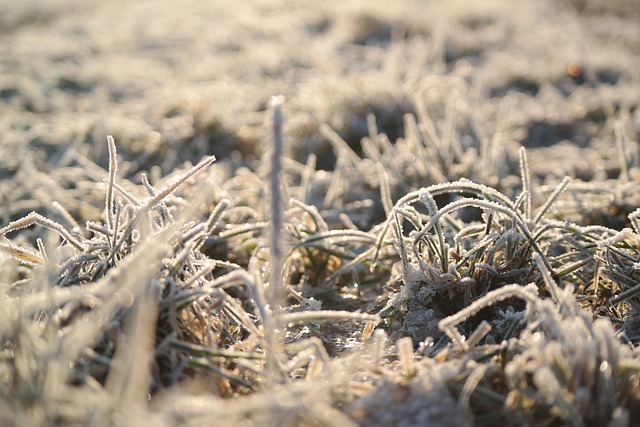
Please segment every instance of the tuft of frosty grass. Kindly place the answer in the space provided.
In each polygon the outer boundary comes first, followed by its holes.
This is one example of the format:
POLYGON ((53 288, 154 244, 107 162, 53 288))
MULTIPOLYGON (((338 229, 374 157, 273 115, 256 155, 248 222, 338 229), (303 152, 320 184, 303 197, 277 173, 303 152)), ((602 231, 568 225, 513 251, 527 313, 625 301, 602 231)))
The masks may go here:
MULTIPOLYGON (((453 73, 415 81, 412 69, 437 68, 438 42, 427 46, 410 24, 405 29, 413 38, 392 54, 408 58, 407 76, 390 61, 379 75, 371 71, 384 62, 374 54, 365 58, 366 72, 300 89, 326 99, 340 120, 320 120, 322 124, 292 123, 288 134, 284 115, 300 106, 275 99, 265 127, 272 150, 262 153, 260 164, 232 168, 208 155, 198 164, 175 168, 181 134, 183 123, 167 123, 167 143, 140 140, 149 150, 116 149, 119 139, 101 136, 92 153, 78 142, 62 153, 51 176, 44 176, 26 155, 15 179, 26 199, 11 203, 0 231, 0 425, 134 425, 183 426, 220 425, 487 425, 628 425, 640 416, 638 328, 640 232, 637 174, 637 112, 611 113, 612 126, 603 131, 616 150, 611 180, 594 167, 592 180, 545 177, 528 160, 534 153, 514 149, 505 138, 509 112, 518 123, 518 109, 536 111, 535 101, 510 97, 499 107, 497 128, 483 127, 484 116, 464 78, 453 73), (44 192, 58 200, 43 207, 30 203, 44 192), (623 227, 602 226, 601 210, 623 227), (328 147, 336 162, 327 170, 322 153, 328 147), (98 204, 88 195, 96 185, 103 185, 98 204), (99 153, 108 153, 105 171, 98 166, 99 153), (59 182, 75 181, 74 191, 65 191, 59 182), (406 85, 381 84, 400 77, 406 85), (414 52, 435 51, 428 59, 414 52), (287 138, 297 151, 287 154, 287 138)), ((337 24, 340 36, 361 47, 383 42, 387 25, 380 13, 351 12, 337 24)), ((580 91, 562 103, 570 120, 586 113, 599 112, 580 91)), ((189 106, 202 133, 222 133, 203 110, 189 106)), ((489 67, 478 79, 496 92, 495 71, 489 67)), ((452 41, 447 55, 464 54, 471 41, 452 41)), ((490 41, 493 16, 468 25, 485 27, 490 41)), ((207 145, 197 138, 188 149, 202 155, 207 145)), ((501 69, 500 57, 489 65, 501 69)))
MULTIPOLYGON (((630 228, 620 230, 556 220, 550 211, 568 209, 562 193, 581 191, 566 178, 542 200, 536 198, 525 148, 519 151, 520 185, 510 195, 466 177, 416 189, 393 201, 401 173, 393 169, 406 144, 419 158, 442 158, 413 173, 436 176, 462 161, 467 149, 451 136, 436 134, 424 113, 405 116, 406 137, 389 145, 370 117, 370 137, 363 142, 363 156, 354 153, 330 127, 322 130, 336 148, 337 165, 328 183, 317 182, 312 162, 295 169, 282 164, 283 102, 274 97, 272 122, 273 148, 266 155, 269 189, 251 171, 235 191, 261 193, 269 209, 247 204, 218 188, 212 155, 154 187, 143 174, 139 185, 119 176, 115 140, 108 135, 109 168, 104 173, 105 197, 103 218, 79 227, 68 213, 60 223, 34 212, 1 227, 3 271, 14 269, 13 279, 2 281, 1 357, 2 395, 0 416, 4 425, 137 425, 150 420, 156 425, 200 425, 214 418, 217 425, 473 425, 625 425, 640 414, 640 361, 634 348, 639 331, 635 320, 640 283, 637 277, 640 242, 638 210, 629 215, 630 228), (387 219, 363 231, 341 213, 342 227, 328 224, 347 187, 369 186, 375 181, 387 219), (305 199, 313 185, 345 188, 326 199, 323 210, 305 199), (49 231, 26 247, 11 238, 31 225, 49 231)), ((475 164, 483 178, 496 159, 479 157, 475 164)))

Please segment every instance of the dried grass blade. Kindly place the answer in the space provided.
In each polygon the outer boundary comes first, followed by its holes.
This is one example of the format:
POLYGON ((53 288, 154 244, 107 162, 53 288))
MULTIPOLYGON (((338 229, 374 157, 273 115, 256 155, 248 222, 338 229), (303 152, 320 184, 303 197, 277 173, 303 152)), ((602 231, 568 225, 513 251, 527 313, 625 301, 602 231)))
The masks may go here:
POLYGON ((17 260, 28 265, 37 266, 39 267, 44 266, 45 262, 44 258, 38 254, 27 249, 16 246, 12 246, 0 245, 0 252, 4 253, 17 260))

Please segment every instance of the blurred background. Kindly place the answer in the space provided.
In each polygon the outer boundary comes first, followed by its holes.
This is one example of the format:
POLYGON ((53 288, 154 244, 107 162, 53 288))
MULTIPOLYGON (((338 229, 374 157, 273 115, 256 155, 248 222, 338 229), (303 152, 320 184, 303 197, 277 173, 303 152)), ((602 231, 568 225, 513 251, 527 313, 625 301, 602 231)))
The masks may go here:
POLYGON ((368 134, 367 114, 373 114, 377 128, 393 141, 404 135, 404 114, 416 112, 416 101, 423 105, 439 131, 447 127, 448 109, 455 108, 454 137, 474 143, 497 136, 508 152, 522 145, 529 148, 534 173, 542 181, 568 175, 587 180, 614 178, 620 173, 614 130, 616 123, 634 143, 640 132, 640 5, 636 0, 582 0, 521 2, 490 0, 325 1, 312 4, 304 1, 254 0, 239 3, 193 0, 84 1, 0 0, 0 213, 4 222, 67 196, 87 202, 76 210, 83 218, 99 214, 103 188, 78 188, 80 165, 86 178, 100 183, 107 160, 106 134, 113 134, 122 160, 121 174, 133 178, 150 169, 152 180, 187 162, 194 163, 205 155, 215 154, 231 176, 238 166, 255 167, 266 138, 265 113, 271 95, 285 94, 287 148, 289 156, 303 164, 311 152, 317 154, 317 168, 331 170, 335 164, 333 149, 317 128, 327 123, 358 153, 361 138, 368 134), (51 188, 50 176, 55 177, 57 188, 51 188), (33 185, 42 174, 42 186, 33 185))

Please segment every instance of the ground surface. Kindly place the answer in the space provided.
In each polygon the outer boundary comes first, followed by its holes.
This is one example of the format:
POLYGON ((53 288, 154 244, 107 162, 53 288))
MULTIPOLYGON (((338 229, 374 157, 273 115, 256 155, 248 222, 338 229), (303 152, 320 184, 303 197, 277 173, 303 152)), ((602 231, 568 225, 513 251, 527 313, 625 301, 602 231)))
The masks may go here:
MULTIPOLYGON (((35 211, 70 228, 92 221, 112 223, 105 211, 109 157, 107 135, 114 135, 119 161, 118 178, 134 198, 118 193, 133 207, 145 195, 142 172, 157 189, 210 154, 218 158, 207 175, 208 190, 198 197, 186 190, 166 202, 174 214, 194 199, 188 220, 205 221, 211 209, 227 199, 233 208, 197 254, 183 272, 196 274, 204 255, 252 272, 270 269, 264 240, 234 241, 233 228, 268 223, 267 156, 271 142, 270 99, 284 94, 286 195, 304 204, 287 212, 286 226, 308 251, 290 257, 291 312, 320 300, 323 308, 381 315, 390 341, 389 372, 359 367, 352 356, 336 362, 329 379, 317 380, 303 350, 292 350, 287 372, 292 382, 261 399, 261 388, 272 380, 244 373, 264 369, 258 363, 218 367, 215 356, 204 379, 190 371, 179 349, 154 364, 152 389, 159 423, 194 425, 215 414, 230 423, 252 420, 275 424, 449 425, 505 423, 491 403, 517 412, 516 424, 537 423, 545 408, 556 415, 552 425, 624 422, 639 409, 624 398, 595 413, 584 408, 603 388, 587 397, 566 386, 563 396, 543 386, 549 368, 524 377, 495 375, 498 365, 482 365, 496 355, 487 349, 482 358, 448 354, 417 352, 421 364, 412 374, 399 364, 394 340, 409 335, 415 344, 446 335, 437 322, 506 283, 542 281, 544 273, 522 273, 541 265, 528 249, 518 253, 527 259, 515 267, 509 259, 514 240, 495 249, 502 269, 487 285, 458 296, 449 290, 449 309, 439 293, 452 280, 465 284, 463 270, 433 273, 385 239, 381 227, 400 198, 420 188, 465 178, 496 189, 515 202, 523 188, 518 148, 526 147, 532 203, 523 198, 516 207, 539 208, 566 175, 574 179, 560 201, 546 212, 549 221, 573 221, 577 227, 603 226, 543 241, 540 252, 557 274, 566 259, 587 269, 569 280, 582 306, 595 318, 599 314, 625 325, 629 346, 620 351, 638 369, 634 349, 640 334, 630 319, 636 307, 604 308, 598 302, 635 286, 636 241, 627 234, 615 241, 635 269, 623 272, 629 280, 620 284, 620 276, 606 276, 620 288, 585 294, 605 274, 587 265, 610 265, 609 252, 589 252, 597 242, 633 225, 627 216, 640 206, 640 150, 640 3, 634 0, 491 1, 244 1, 232 6, 220 0, 0 1, 0 227, 35 211), (183 407, 162 407, 162 396, 185 377, 197 382, 218 381, 215 387, 195 385, 213 396, 199 401, 182 389, 183 407), (334 241, 336 254, 294 233, 298 228, 312 224, 316 233, 352 229, 354 234, 334 241), (367 237, 389 245, 377 276, 367 237), (250 394, 255 398, 225 407, 217 398, 240 399, 237 394, 250 394), (330 275, 361 254, 347 274, 337 279, 330 275), (534 399, 518 381, 546 396, 534 399), (353 284, 361 283, 362 295, 354 297, 353 284), (161 367, 177 373, 168 380, 161 367), (439 362, 441 368, 436 375, 429 368, 439 362)), ((21 344, 14 329, 3 329, 3 367, 0 371, 0 421, 15 422, 103 423, 110 404, 100 407, 101 395, 114 397, 117 381, 87 367, 77 381, 95 392, 74 415, 72 397, 60 414, 48 407, 45 373, 25 375, 42 367, 29 358, 41 347, 21 344)), ((319 337, 331 358, 358 344, 364 323, 353 326, 321 326, 291 331, 285 341, 319 337)), ((6 258, 2 268, 3 296, 20 311, 16 298, 33 293, 14 284, 30 278, 31 270, 6 258)), ((496 332, 486 347, 511 337, 500 332, 506 318, 547 308, 538 301, 536 307, 513 306, 485 316, 496 332)), ((219 346, 237 351, 254 350, 264 355, 264 345, 245 338, 258 330, 249 329, 219 346)), ((98 356, 78 355, 87 365, 115 357, 104 325, 105 337, 89 345, 98 356)), ((212 347, 214 339, 167 321, 184 342, 212 347)), ((48 236, 39 229, 6 235, 14 242, 37 252, 36 238, 48 236)), ((475 208, 442 221, 452 227, 486 221, 475 208)), ((235 309, 252 311, 244 290, 229 290, 227 297, 241 301, 235 309)), ((507 362, 524 367, 526 357, 542 361, 552 350, 541 348, 537 355, 514 356, 507 362)), ((411 207, 413 200, 395 210, 405 218, 434 213, 411 207)), ((518 338, 533 349, 538 326, 529 324, 518 338)), ((452 258, 471 250, 462 238, 459 248, 450 241, 452 258)), ((66 314, 56 321, 62 332, 76 315, 66 314)), ((112 424, 138 423, 139 419, 114 416, 112 424)), ((216 270, 202 274, 210 281, 226 276, 216 270)), ((77 269, 99 279, 96 266, 77 269)), ((613 332, 598 326, 598 341, 613 332)), ((455 198, 435 198, 440 209, 455 198)), ((478 284, 484 276, 476 272, 468 276, 478 284)), ((220 306, 200 301, 212 313, 220 306)), ((44 327, 26 335, 45 336, 44 327)), ((42 360, 56 359, 50 354, 43 350, 42 360)), ((481 265, 492 267, 493 254, 481 265)), ((195 320, 182 316, 184 326, 195 320)))

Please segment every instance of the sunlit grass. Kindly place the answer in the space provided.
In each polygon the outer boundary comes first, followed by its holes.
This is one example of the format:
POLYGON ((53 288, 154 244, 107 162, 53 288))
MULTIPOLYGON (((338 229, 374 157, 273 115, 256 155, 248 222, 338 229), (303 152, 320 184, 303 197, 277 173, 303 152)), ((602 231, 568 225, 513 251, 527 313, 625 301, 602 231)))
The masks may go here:
MULTIPOLYGON (((326 7, 303 22, 288 22, 319 57, 276 45, 263 33, 247 35, 237 73, 257 79, 249 88, 232 80, 202 85, 156 103, 143 115, 87 127, 70 141, 56 133, 48 140, 19 141, 2 146, 0 255, 0 425, 89 425, 228 426, 519 425, 623 426, 640 417, 640 321, 640 227, 637 93, 623 59, 608 63, 600 50, 592 62, 560 47, 518 69, 520 50, 507 46, 508 55, 483 55, 503 42, 503 31, 515 31, 523 50, 537 51, 529 31, 541 24, 540 40, 554 39, 535 6, 509 11, 513 22, 505 23, 501 8, 475 4, 464 10, 443 4, 438 16, 421 17, 400 8, 388 12, 376 2, 369 9, 326 7), (257 55, 276 48, 281 64, 257 55), (456 24, 447 31, 437 25, 439 16, 456 24), (282 89, 287 95, 267 100, 282 89)), ((36 92, 21 94, 40 115, 58 109, 56 102, 36 92)), ((189 79, 201 83, 203 70, 185 69, 189 79)), ((604 2, 589 2, 588 16, 604 2)))

